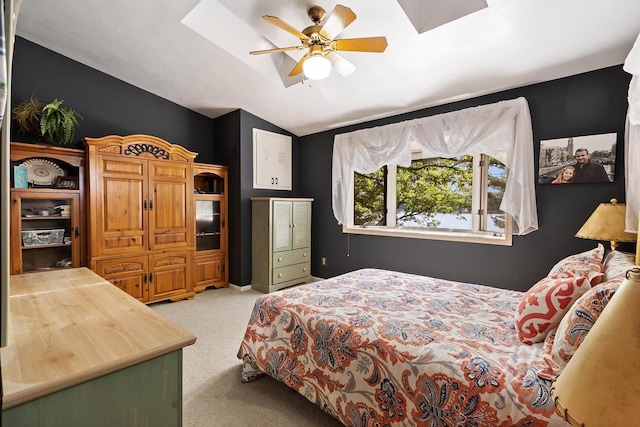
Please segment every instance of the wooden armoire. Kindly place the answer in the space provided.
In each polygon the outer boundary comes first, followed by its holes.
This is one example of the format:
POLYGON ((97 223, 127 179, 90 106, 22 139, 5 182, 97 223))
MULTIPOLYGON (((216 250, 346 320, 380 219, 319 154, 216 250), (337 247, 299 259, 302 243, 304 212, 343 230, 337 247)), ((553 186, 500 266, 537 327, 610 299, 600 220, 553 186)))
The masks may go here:
POLYGON ((145 135, 128 135, 85 139, 87 154, 88 247, 89 265, 92 270, 137 299, 146 303, 169 299, 174 300, 194 297, 194 289, 191 270, 195 241, 193 202, 193 168, 195 153, 156 137, 145 135))

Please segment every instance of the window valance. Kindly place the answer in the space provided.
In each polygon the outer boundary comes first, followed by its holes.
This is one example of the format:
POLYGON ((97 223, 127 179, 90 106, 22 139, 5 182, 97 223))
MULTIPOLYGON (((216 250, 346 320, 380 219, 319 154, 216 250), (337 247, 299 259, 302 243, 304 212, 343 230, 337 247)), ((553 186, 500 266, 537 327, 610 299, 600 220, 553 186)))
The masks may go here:
POLYGON ((334 141, 332 168, 332 201, 334 216, 343 225, 348 219, 353 188, 354 172, 371 173, 386 164, 395 164, 406 167, 410 166, 412 150, 418 147, 422 152, 423 157, 453 157, 465 154, 487 154, 502 162, 508 169, 508 180, 500 209, 512 215, 514 219, 514 233, 521 235, 537 230, 538 224, 535 194, 535 177, 531 120, 527 100, 521 97, 516 99, 413 120, 336 135, 334 141))

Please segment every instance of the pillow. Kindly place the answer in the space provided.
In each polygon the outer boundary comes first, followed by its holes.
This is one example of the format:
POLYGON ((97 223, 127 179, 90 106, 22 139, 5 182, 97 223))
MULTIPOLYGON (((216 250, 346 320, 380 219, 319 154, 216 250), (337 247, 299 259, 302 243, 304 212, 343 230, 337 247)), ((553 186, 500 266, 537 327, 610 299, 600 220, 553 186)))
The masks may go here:
POLYGON ((566 257, 554 265, 549 272, 547 276, 552 276, 563 272, 572 271, 587 278, 591 285, 594 286, 602 282, 604 274, 604 267, 603 262, 604 248, 602 244, 598 244, 596 248, 591 250, 566 257))
POLYGON ((541 279, 521 297, 515 316, 515 321, 519 340, 526 344, 530 344, 543 341, 550 329, 558 325, 573 303, 591 288, 590 282, 586 277, 573 272, 569 271, 541 279))
POLYGON ((578 348, 609 301, 623 281, 625 277, 620 277, 591 288, 575 302, 561 321, 554 335, 550 332, 545 343, 545 350, 543 358, 546 363, 546 367, 537 373, 539 377, 553 381, 561 372, 575 353, 578 348), (551 338, 552 344, 547 346, 551 338))
POLYGON ((604 262, 604 269, 605 273, 604 280, 606 282, 619 277, 624 277, 627 271, 635 266, 635 254, 631 254, 617 251, 610 251, 604 262))

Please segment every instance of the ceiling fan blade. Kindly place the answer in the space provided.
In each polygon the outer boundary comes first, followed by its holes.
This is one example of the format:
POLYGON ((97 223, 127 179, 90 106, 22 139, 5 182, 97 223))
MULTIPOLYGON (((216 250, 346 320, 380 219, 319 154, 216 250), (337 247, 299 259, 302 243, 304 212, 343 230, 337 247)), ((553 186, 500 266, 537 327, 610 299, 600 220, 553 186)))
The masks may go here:
POLYGON ((334 52, 330 52, 325 56, 331 63, 333 68, 344 77, 347 77, 354 73, 356 69, 355 65, 343 57, 334 52))
POLYGON ((274 16, 264 15, 263 19, 275 25, 302 40, 306 40, 310 38, 300 31, 279 18, 274 16))
POLYGON ((288 75, 289 77, 293 77, 302 73, 303 72, 303 68, 302 66, 304 61, 311 56, 310 53, 306 53, 300 60, 296 65, 290 72, 288 75))
POLYGON ((334 47, 336 51, 348 51, 383 53, 388 45, 386 37, 382 36, 380 37, 359 38, 347 39, 339 39, 334 41, 334 47))
POLYGON ((304 49, 304 46, 292 46, 290 47, 276 48, 272 49, 262 50, 253 51, 249 52, 249 54, 254 55, 262 54, 266 54, 282 52, 294 50, 299 50, 304 49))
POLYGON ((330 40, 332 40, 357 18, 355 14, 350 8, 337 4, 325 21, 320 31, 320 35, 330 40))

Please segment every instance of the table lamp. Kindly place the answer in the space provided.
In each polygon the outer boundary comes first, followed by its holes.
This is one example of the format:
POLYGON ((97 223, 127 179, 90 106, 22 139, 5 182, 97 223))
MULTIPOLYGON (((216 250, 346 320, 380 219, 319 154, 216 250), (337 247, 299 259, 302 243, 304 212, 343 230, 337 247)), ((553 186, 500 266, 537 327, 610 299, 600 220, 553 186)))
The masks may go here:
POLYGON ((579 427, 600 426, 604 427, 640 425, 640 268, 636 267, 626 272, 626 277, 564 369, 551 386, 551 394, 556 406, 563 416, 572 426, 579 427))
POLYGON ((601 203, 591 215, 575 235, 575 237, 594 240, 605 241, 610 241, 612 251, 616 250, 618 242, 636 242, 638 234, 625 232, 625 217, 626 207, 624 203, 618 203, 615 198, 609 203, 601 203))

